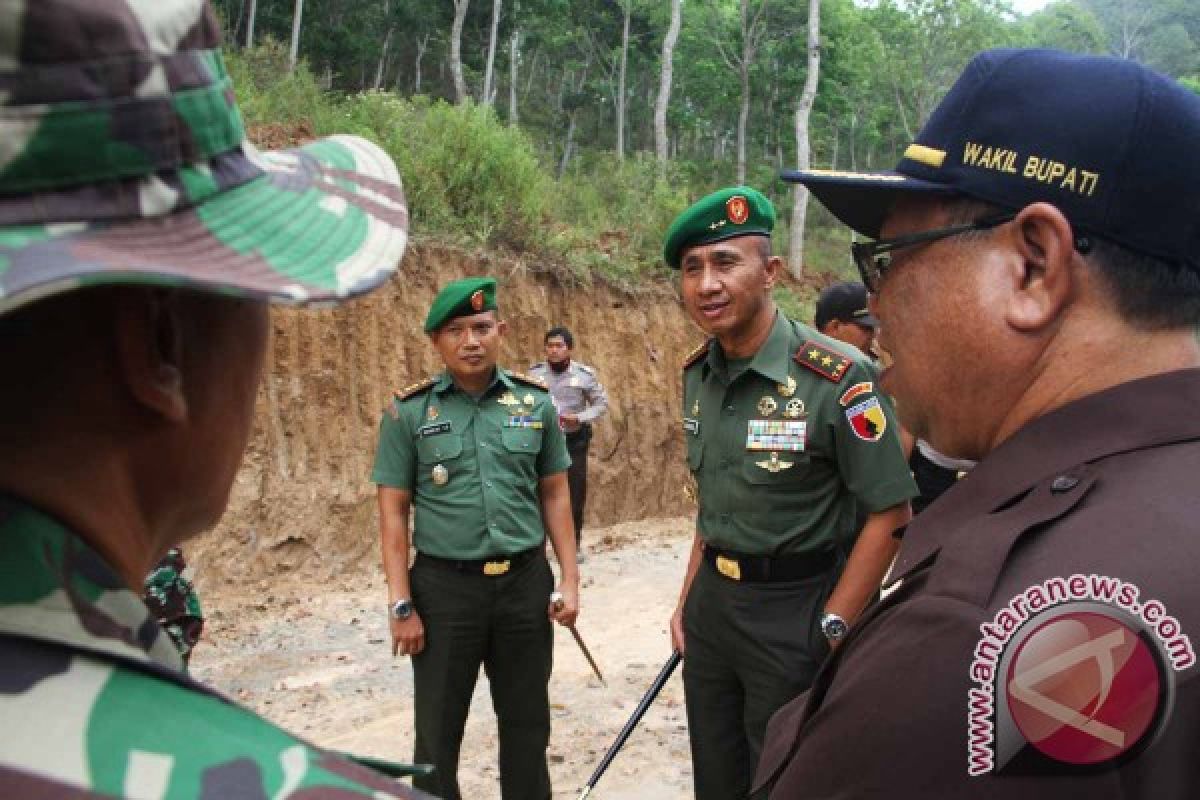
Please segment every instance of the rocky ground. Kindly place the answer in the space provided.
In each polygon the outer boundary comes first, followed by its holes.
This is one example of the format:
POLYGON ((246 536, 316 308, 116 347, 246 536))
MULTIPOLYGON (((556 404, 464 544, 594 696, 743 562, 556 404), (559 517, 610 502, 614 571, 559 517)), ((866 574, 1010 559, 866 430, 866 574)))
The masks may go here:
MULTIPOLYGON (((412 760, 412 675, 407 659, 391 657, 384 612, 385 592, 381 572, 367 567, 321 584, 276 578, 250 587, 213 584, 204 598, 209 620, 193 661, 193 673, 273 720, 323 746, 400 761, 412 760)), ((667 622, 677 597, 693 526, 690 518, 678 518, 621 524, 584 533, 590 544, 583 571, 579 628, 605 674, 607 688, 598 683, 567 630, 556 629, 555 669, 550 686, 553 726, 549 758, 555 798, 575 798, 669 655, 667 622)), ((592 796, 601 800, 673 800, 690 796, 691 775, 681 677, 677 671, 592 796)), ((460 779, 465 797, 480 800, 499 798, 495 727, 486 678, 481 673, 464 742, 460 779)))

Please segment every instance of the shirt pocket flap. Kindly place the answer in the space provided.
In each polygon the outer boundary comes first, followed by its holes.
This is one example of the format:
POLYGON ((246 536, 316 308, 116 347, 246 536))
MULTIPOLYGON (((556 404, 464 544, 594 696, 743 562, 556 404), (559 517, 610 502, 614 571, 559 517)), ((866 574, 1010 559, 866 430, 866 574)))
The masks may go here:
POLYGON ((508 452, 519 453, 536 454, 540 451, 543 433, 542 429, 519 427, 504 427, 501 434, 502 442, 508 452))
POLYGON ((432 463, 456 458, 462 454, 463 448, 462 434, 444 433, 418 439, 417 446, 418 462, 423 463, 432 463))

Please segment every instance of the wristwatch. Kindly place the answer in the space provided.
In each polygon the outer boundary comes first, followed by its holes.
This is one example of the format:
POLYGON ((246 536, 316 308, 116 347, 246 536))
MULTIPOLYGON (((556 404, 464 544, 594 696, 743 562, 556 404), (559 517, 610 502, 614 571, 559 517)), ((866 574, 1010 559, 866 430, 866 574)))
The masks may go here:
POLYGON ((396 619, 405 620, 412 616, 414 609, 412 602, 408 599, 401 599, 390 607, 391 616, 396 619))
POLYGON ((844 619, 838 615, 833 613, 825 613, 820 620, 820 627, 823 634, 829 642, 835 643, 841 640, 846 634, 848 630, 848 625, 844 619))

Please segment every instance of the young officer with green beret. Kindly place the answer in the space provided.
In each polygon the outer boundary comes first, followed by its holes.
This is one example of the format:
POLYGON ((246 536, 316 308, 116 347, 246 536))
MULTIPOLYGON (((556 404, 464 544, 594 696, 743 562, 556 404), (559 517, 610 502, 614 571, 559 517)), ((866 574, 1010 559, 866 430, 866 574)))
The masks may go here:
POLYGON ((461 797, 456 775, 463 731, 481 663, 487 672, 498 723, 501 788, 505 800, 550 800, 551 790, 545 754, 551 730, 547 686, 551 671, 553 636, 549 620, 570 626, 578 614, 578 573, 566 470, 571 462, 550 396, 539 381, 498 367, 495 361, 507 325, 498 318, 494 278, 470 278, 448 284, 435 299, 423 327, 446 367, 443 373, 398 392, 383 416, 372 479, 378 484, 383 560, 388 586, 393 652, 412 656, 415 688, 415 761, 436 765, 433 775, 413 780, 417 786, 448 800, 461 797), (550 601, 555 581, 543 550, 547 532, 561 565, 560 604, 550 601), (416 508, 411 540, 418 554, 409 568, 409 509, 416 508))
POLYGON ((772 300, 772 290, 783 264, 769 249, 776 214, 769 200, 754 189, 736 186, 707 196, 681 214, 669 229, 664 250, 666 263, 681 271, 681 294, 690 316, 711 337, 685 360, 683 375, 683 428, 689 468, 698 486, 697 529, 677 609, 671 619, 672 645, 684 655, 684 678, 696 793, 698 800, 725 800, 747 796, 770 714, 810 685, 817 668, 876 592, 898 545, 892 534, 909 520, 909 499, 917 493, 902 452, 890 401, 877 392, 863 355, 781 314, 772 300), (856 501, 870 512, 861 530, 854 530, 856 501))

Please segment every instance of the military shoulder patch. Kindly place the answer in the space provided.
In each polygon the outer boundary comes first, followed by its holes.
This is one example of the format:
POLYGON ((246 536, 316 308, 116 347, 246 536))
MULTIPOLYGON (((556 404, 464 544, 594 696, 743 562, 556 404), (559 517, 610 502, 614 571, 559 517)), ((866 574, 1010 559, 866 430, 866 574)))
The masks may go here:
POLYGON ((591 376, 595 376, 595 369, 590 366, 576 363, 575 365, 583 372, 591 376))
POLYGON ((437 382, 437 378, 428 378, 405 387, 394 392, 396 399, 400 401, 405 401, 429 389, 437 382))
POLYGON ((682 364, 682 369, 686 370, 702 359, 708 352, 710 340, 705 340, 686 356, 682 364))
POLYGON ((541 379, 527 374, 514 371, 507 371, 507 374, 514 380, 543 390, 547 390, 547 384, 541 379))
POLYGON ((833 382, 838 383, 844 378, 851 364, 851 359, 812 340, 808 340, 797 350, 793 357, 794 361, 833 382))

